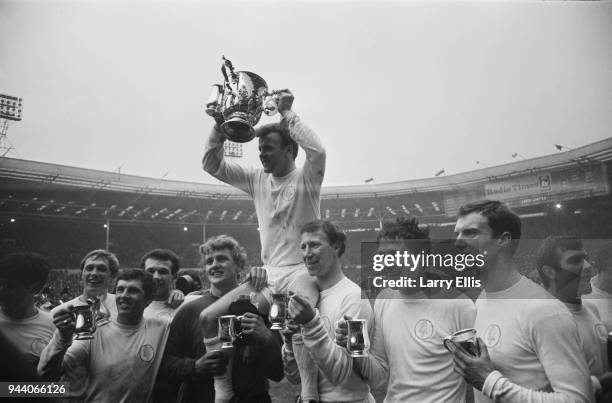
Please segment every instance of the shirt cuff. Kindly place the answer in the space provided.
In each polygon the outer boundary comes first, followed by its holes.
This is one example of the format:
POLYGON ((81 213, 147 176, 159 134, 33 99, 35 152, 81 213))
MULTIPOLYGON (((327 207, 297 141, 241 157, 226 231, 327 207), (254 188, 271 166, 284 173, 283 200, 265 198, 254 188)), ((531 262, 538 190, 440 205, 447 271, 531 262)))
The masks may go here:
POLYGON ((483 384, 482 393, 489 398, 493 398, 494 388, 498 381, 504 377, 498 370, 494 370, 487 376, 483 384))
POLYGON ((218 347, 221 343, 218 336, 214 336, 216 337, 208 338, 204 337, 203 339, 203 343, 207 348, 214 348, 218 347))
POLYGON ((315 308, 315 314, 313 318, 308 322, 302 325, 302 333, 305 334, 310 333, 311 330, 317 327, 317 326, 320 321, 320 317, 318 309, 315 308))
POLYGON ((590 379, 591 379, 591 383, 593 390, 594 394, 596 397, 600 394, 602 393, 603 388, 599 380, 596 376, 591 376, 590 379))
POLYGON ((287 124, 294 123, 295 120, 299 119, 298 115, 292 110, 290 110, 283 116, 282 121, 287 124))

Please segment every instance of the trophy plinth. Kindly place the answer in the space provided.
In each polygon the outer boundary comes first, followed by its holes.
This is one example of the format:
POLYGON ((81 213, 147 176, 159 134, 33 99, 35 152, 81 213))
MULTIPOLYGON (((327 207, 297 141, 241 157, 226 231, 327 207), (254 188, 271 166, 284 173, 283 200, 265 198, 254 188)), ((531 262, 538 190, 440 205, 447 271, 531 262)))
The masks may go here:
POLYGON ((255 134, 255 130, 244 117, 238 116, 239 115, 247 115, 242 113, 236 112, 233 117, 226 121, 221 125, 221 129, 226 136, 229 140, 238 143, 245 143, 250 141, 254 138, 255 134))

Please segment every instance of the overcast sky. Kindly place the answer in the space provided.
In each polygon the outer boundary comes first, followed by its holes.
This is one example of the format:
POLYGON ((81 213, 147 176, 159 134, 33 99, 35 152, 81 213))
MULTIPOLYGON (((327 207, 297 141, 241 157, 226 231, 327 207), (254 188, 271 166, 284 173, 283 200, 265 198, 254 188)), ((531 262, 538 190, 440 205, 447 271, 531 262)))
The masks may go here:
MULTIPOLYGON (((554 143, 574 147, 612 136, 612 2, 415 2, 395 1, 391 2, 161 1, 116 1, 0 0, 0 92, 24 98, 23 121, 12 124, 7 135, 16 149, 13 157, 112 171, 154 177, 202 182, 215 182, 201 170, 203 144, 213 123, 204 111, 212 83, 221 83, 221 54, 231 59, 237 70, 253 71, 265 78, 271 88, 290 88, 296 96, 294 110, 316 131, 328 149, 326 185, 358 184, 371 177, 378 183, 434 176, 442 167, 450 174, 476 169, 475 160, 490 165, 511 162, 514 151, 527 158, 555 152, 554 143)), ((246 146, 244 164, 258 165, 255 140, 246 146)), ((279 119, 263 117, 261 123, 279 119)))

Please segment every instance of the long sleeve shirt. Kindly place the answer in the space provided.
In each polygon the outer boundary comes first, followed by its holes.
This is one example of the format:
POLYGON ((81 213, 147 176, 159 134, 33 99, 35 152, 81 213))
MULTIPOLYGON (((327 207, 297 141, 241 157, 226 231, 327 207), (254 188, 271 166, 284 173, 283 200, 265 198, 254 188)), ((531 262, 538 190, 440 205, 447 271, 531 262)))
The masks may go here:
POLYGON ((18 351, 26 357, 28 365, 35 371, 42 351, 48 344, 52 337, 56 328, 50 313, 36 309, 36 315, 25 319, 14 319, 7 316, 0 310, 0 331, 14 344, 18 351))
POLYGON ((138 325, 124 325, 114 321, 98 327, 92 340, 63 341, 57 330, 48 346, 43 350, 38 367, 39 375, 69 383, 69 400, 74 401, 99 402, 148 402, 150 398, 156 376, 163 353, 167 336, 168 322, 155 319, 143 319, 138 325))
POLYGON ((287 126, 291 137, 305 151, 306 160, 303 166, 294 170, 283 177, 276 177, 260 168, 248 168, 223 159, 223 135, 213 128, 206 144, 203 165, 204 170, 216 178, 243 191, 253 198, 260 230, 261 249, 261 259, 266 267, 279 268, 303 263, 299 246, 300 240, 300 229, 302 225, 320 217, 320 193, 325 170, 326 152, 316 134, 293 112, 289 111, 283 119, 281 123, 287 126))
POLYGON ((357 361, 361 373, 373 389, 386 389, 385 403, 420 402, 465 402, 467 385, 461 376, 454 371, 453 355, 443 347, 443 338, 459 330, 472 327, 476 313, 475 307, 471 299, 442 299, 412 298, 395 291, 388 298, 376 299, 374 307, 375 325, 369 357, 357 361))
POLYGON ((541 287, 523 276, 519 282, 505 290, 493 293, 483 292, 476 302, 477 313, 474 327, 486 345, 495 370, 485 380, 482 391, 475 390, 475 402, 480 403, 500 402, 505 403, 585 403, 594 401, 588 367, 583 353, 575 320, 565 306, 549 294, 541 287))
MULTIPOLYGON (((342 402, 367 401, 371 396, 367 384, 352 367, 352 361, 347 350, 336 345, 333 339, 335 334, 335 323, 346 315, 356 319, 366 319, 371 333, 373 322, 372 310, 367 299, 361 299, 361 289, 348 278, 344 278, 331 288, 321 291, 317 314, 312 320, 304 325, 302 332, 303 342, 319 369, 318 384, 318 390, 321 402, 342 402)), ((285 361, 291 361, 290 357, 285 357, 285 361)), ((285 355, 288 350, 284 349, 285 355)))
POLYGON ((608 333, 612 331, 612 293, 597 287, 595 279, 598 277, 593 277, 591 280, 592 292, 582 297, 584 304, 594 308, 598 311, 599 317, 602 322, 606 327, 608 333))
POLYGON ((203 334, 199 319, 201 311, 219 299, 206 290, 203 295, 186 303, 176 312, 171 324, 164 354, 159 373, 160 377, 172 383, 174 392, 178 391, 180 385, 184 384, 185 401, 192 402, 214 402, 213 375, 200 375, 196 372, 195 362, 207 352, 203 342, 203 334))

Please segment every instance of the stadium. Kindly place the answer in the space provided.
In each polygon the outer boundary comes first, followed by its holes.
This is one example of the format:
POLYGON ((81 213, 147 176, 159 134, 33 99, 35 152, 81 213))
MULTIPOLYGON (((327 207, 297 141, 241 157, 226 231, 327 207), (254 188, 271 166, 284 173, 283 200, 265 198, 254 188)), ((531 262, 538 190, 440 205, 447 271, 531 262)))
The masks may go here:
MULTIPOLYGON (((20 251, 35 251, 47 257, 55 269, 77 269, 81 259, 90 249, 105 248, 117 254, 123 267, 136 267, 144 251, 160 247, 172 249, 180 255, 184 269, 201 267, 198 247, 208 236, 229 233, 248 249, 249 265, 261 265, 257 219, 252 202, 247 195, 231 186, 156 179, 11 158, 1 158, 0 163, 0 250, 2 255, 20 251)), ((571 233, 586 239, 603 239, 612 237, 612 202, 608 172, 612 167, 612 137, 571 150, 458 174, 389 183, 323 187, 321 205, 321 217, 339 222, 348 233, 348 252, 345 256, 344 267, 349 276, 356 280, 361 263, 361 243, 374 241, 377 229, 382 221, 402 216, 416 217, 420 223, 429 227, 433 239, 452 238, 457 210, 464 203, 485 198, 500 200, 512 207, 523 219, 523 239, 541 239, 549 234, 571 233)), ((533 243, 523 242, 517 257, 524 273, 533 273, 533 243)), ((596 241, 586 241, 587 250, 594 252, 596 241)), ((79 292, 76 282, 69 291, 79 292)), ((58 293, 66 284, 53 287, 58 293)))
POLYGON ((538 401, 612 402, 612 132, 612 1, 529 1, 518 2, 328 1, 46 1, 4 0, 0 7, 0 100, 0 357, 0 397, 50 397, 48 401, 272 403, 362 403, 538 401))

